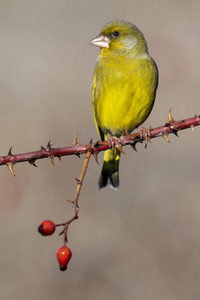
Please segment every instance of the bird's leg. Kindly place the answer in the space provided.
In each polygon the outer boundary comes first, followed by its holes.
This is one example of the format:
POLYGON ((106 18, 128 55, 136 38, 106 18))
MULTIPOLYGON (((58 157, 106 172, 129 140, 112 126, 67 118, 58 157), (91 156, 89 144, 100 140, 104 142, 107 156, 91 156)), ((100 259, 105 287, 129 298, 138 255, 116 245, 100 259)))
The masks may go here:
POLYGON ((110 131, 107 131, 107 140, 109 147, 113 152, 114 154, 115 142, 116 141, 120 143, 120 139, 115 136, 110 136, 112 135, 108 132, 110 131))
POLYGON ((121 137, 127 136, 131 133, 129 131, 123 128, 122 132, 121 137))
POLYGON ((121 137, 123 137, 129 135, 129 132, 128 131, 123 129, 121 136, 119 138, 115 136, 111 136, 111 135, 108 130, 107 133, 107 141, 111 150, 113 151, 113 156, 114 154, 114 148, 117 148, 121 153, 125 154, 125 153, 122 149, 122 144, 121 137))
POLYGON ((108 133, 107 131, 107 141, 109 145, 109 147, 113 152, 114 154, 115 142, 115 137, 110 135, 109 131, 108 133))
POLYGON ((144 138, 145 144, 145 148, 146 148, 148 143, 150 140, 150 130, 145 128, 141 126, 138 127, 140 138, 142 141, 144 138))

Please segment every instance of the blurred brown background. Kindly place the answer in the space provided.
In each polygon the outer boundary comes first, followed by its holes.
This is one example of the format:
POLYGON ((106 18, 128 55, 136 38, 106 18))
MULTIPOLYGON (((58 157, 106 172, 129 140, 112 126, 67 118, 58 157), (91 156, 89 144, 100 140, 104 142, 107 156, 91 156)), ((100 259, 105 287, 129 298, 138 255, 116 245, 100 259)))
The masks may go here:
MULTIPOLYGON (((52 237, 44 238, 37 233, 37 227, 43 219, 51 219, 58 223, 71 218, 72 210, 66 199, 73 199, 76 187, 74 176, 79 177, 84 157, 67 157, 56 161, 54 168, 47 159, 37 161, 38 169, 26 163, 18 164, 14 167, 17 178, 12 177, 5 166, 0 168, 0 189, 1 193, 0 210, 0 298, 4 300, 17 299, 25 300, 60 299, 159 300, 200 299, 200 188, 199 157, 200 128, 193 134, 191 130, 179 133, 180 137, 170 136, 171 144, 167 143, 161 138, 152 141, 145 150, 143 145, 137 145, 137 154, 129 146, 124 149, 127 154, 122 156, 120 168, 120 187, 117 192, 107 188, 99 193, 97 183, 101 168, 92 159, 87 173, 80 200, 80 218, 69 227, 69 246, 74 253, 66 272, 60 272, 56 258, 56 250, 61 246, 62 240, 58 235, 59 229, 52 237)), ((167 122, 168 109, 172 107, 173 117, 178 120, 200 114, 200 34, 200 2, 196 0, 187 1, 135 0, 72 0, 29 0, 0 0, 0 153, 4 156, 13 145, 13 154, 39 150, 41 145, 45 146, 51 138, 54 147, 69 146, 78 131, 80 144, 88 143, 91 138, 98 139, 93 120, 91 102, 91 83, 94 66, 100 49, 90 46, 89 41, 98 34, 106 23, 116 18, 125 19, 137 25, 146 37, 150 53, 157 63, 160 73, 160 82, 155 106, 151 115, 144 125, 155 127, 167 122)))

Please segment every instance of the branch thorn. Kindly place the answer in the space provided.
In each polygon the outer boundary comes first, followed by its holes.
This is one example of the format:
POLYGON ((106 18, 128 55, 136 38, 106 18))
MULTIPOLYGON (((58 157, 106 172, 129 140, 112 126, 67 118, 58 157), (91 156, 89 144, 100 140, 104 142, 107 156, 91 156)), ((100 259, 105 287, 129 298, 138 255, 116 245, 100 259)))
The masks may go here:
POLYGON ((100 144, 100 140, 99 140, 96 142, 95 143, 93 146, 93 148, 98 148, 100 144))
POLYGON ((77 136, 75 136, 71 146, 75 146, 78 145, 77 138, 79 134, 78 132, 76 135, 77 136))
POLYGON ((122 145, 120 144, 119 144, 115 146, 121 153, 126 154, 122 149, 122 145))
POLYGON ((48 157, 51 162, 53 166, 55 166, 54 161, 53 159, 55 158, 51 155, 49 156, 48 157))
POLYGON ((68 202, 73 204, 74 206, 74 200, 67 200, 68 202))
POLYGON ((28 162, 32 165, 36 167, 38 167, 35 163, 36 159, 29 159, 28 162))
POLYGON ((51 141, 50 139, 47 145, 46 150, 46 151, 50 151, 52 148, 51 149, 52 143, 51 145, 51 141))
POLYGON ((59 234, 59 236, 63 234, 64 234, 65 229, 63 229, 59 234))
POLYGON ((172 116, 171 112, 172 108, 170 108, 168 116, 168 122, 170 123, 175 122, 175 121, 172 116))
POLYGON ((133 150, 137 152, 136 145, 134 144, 130 144, 130 145, 133 149, 133 150))
POLYGON ((98 165, 100 165, 98 161, 98 152, 94 152, 93 155, 95 160, 98 165))
POLYGON ((8 155, 9 157, 12 156, 11 150, 12 152, 12 146, 11 146, 8 152, 8 155))
POLYGON ((178 134, 178 129, 177 128, 173 126, 173 128, 171 128, 172 132, 178 137, 179 137, 178 134))
POLYGON ((78 185, 79 183, 80 185, 80 180, 79 179, 75 177, 75 179, 78 185))
POLYGON ((194 133, 195 133, 195 129, 194 125, 191 125, 191 128, 194 133))
POLYGON ((168 134, 164 133, 166 134, 162 134, 162 136, 169 144, 170 142, 170 140, 168 138, 168 134))
POLYGON ((11 163, 8 163, 6 164, 8 168, 12 175, 16 177, 15 173, 14 175, 13 166, 15 164, 11 163))

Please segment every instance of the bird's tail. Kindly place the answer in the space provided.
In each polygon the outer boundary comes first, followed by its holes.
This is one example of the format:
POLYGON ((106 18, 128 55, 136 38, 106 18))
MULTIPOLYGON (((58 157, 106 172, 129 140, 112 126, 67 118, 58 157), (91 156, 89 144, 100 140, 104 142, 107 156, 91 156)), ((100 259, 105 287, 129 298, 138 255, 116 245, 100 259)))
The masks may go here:
POLYGON ((120 151, 116 148, 115 147, 114 151, 110 150, 106 150, 104 153, 103 165, 101 173, 98 184, 99 188, 100 190, 108 185, 110 185, 111 188, 116 189, 119 187, 119 167, 120 155, 120 151))

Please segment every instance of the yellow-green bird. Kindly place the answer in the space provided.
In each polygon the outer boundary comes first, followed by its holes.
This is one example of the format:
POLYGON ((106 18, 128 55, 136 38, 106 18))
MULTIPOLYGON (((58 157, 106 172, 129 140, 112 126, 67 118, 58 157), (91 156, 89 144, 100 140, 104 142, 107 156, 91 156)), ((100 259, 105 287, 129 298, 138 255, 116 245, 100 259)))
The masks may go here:
MULTIPOLYGON (((109 23, 103 27, 100 34, 89 43, 101 48, 94 71, 93 82, 92 101, 94 118, 98 133, 103 141, 112 136, 120 137, 123 131, 131 132, 145 121, 149 115, 153 107, 158 83, 158 70, 156 64, 149 54, 146 41, 140 30, 135 25, 126 21, 116 20, 109 23)), ((119 169, 120 151, 116 148, 113 150, 105 150, 102 171, 99 180, 99 190, 105 187, 109 184, 112 188, 117 189, 119 185, 119 169)))

